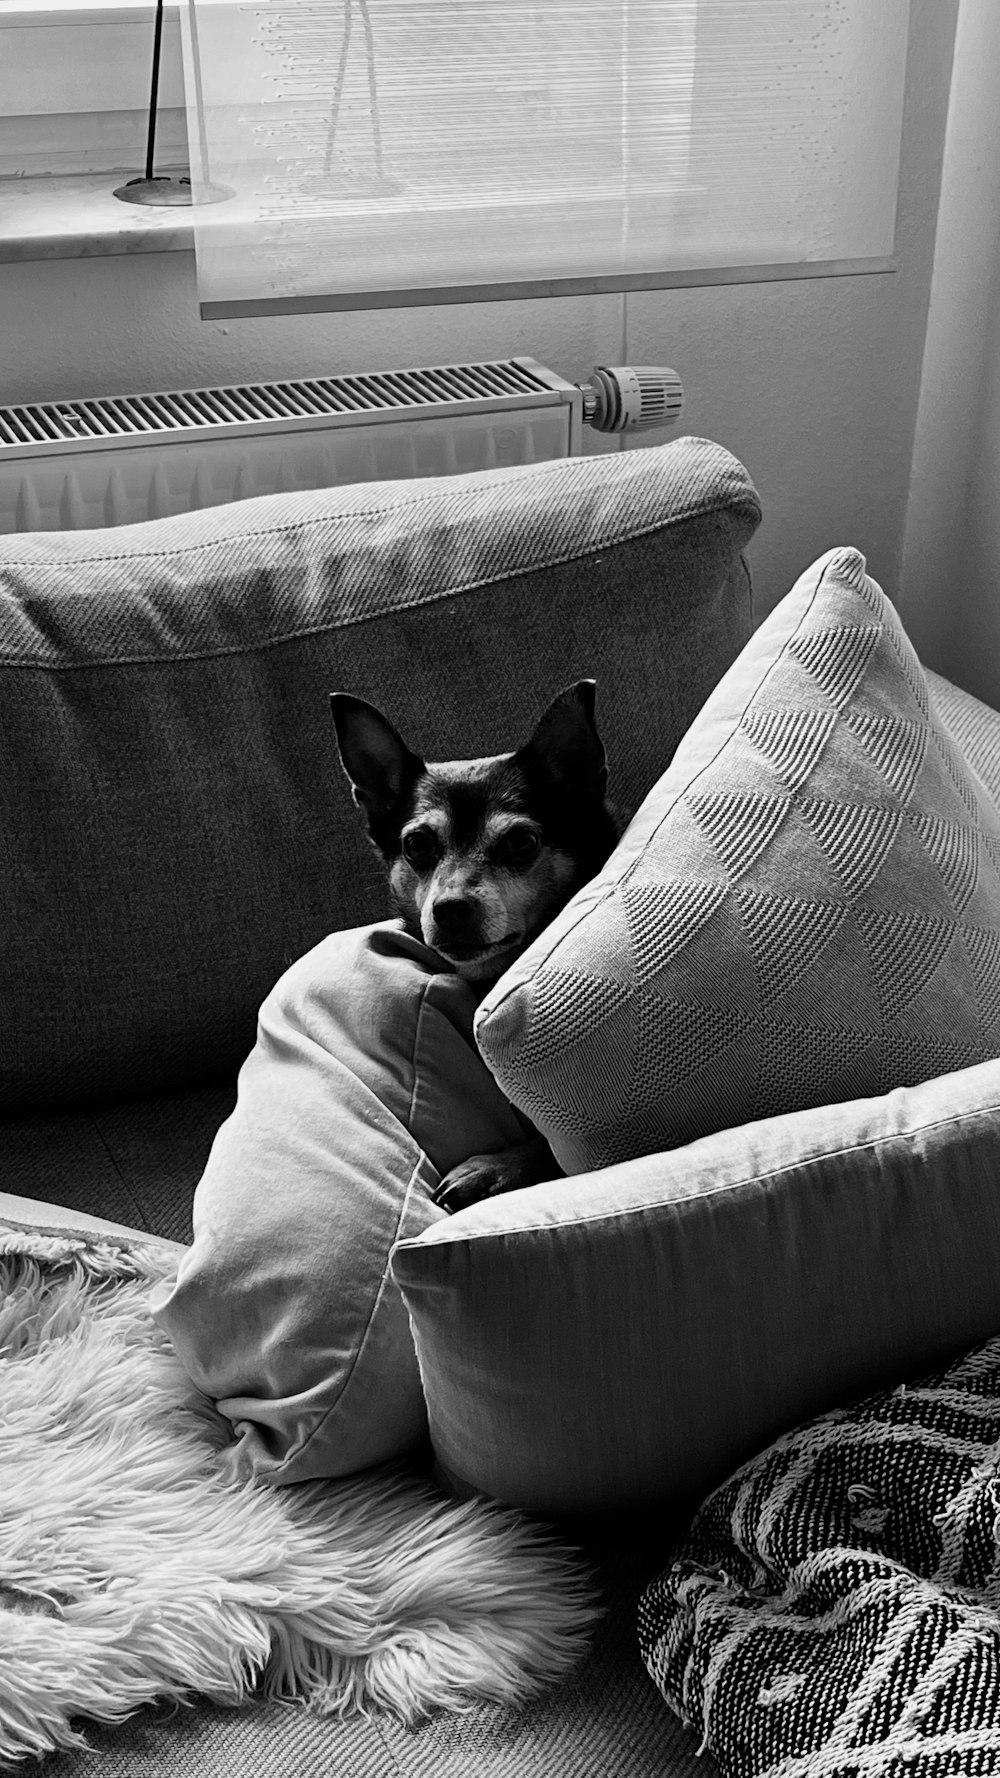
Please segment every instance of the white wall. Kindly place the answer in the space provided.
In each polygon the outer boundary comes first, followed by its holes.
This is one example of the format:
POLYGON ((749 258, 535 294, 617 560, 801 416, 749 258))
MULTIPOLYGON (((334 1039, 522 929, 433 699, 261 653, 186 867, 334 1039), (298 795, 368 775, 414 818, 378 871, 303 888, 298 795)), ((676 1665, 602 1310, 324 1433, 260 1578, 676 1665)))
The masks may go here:
POLYGON ((996 98, 1000 51, 1000 9, 995 0, 962 0, 955 46, 953 94, 948 123, 937 242, 905 539, 901 612, 913 640, 925 661, 1000 708, 1000 136, 996 98))
MULTIPOLYGON (((758 610, 768 610, 816 556, 832 544, 855 543, 889 593, 897 590, 931 271, 952 46, 958 0, 913 0, 895 274, 633 294, 627 301, 627 355, 635 362, 672 364, 684 379, 688 399, 680 430, 717 439, 743 459, 761 490, 766 517, 752 551, 758 610)), ((207 324, 198 320, 192 257, 175 253, 0 267, 0 400, 11 401, 401 366, 527 352, 573 380, 586 376, 594 363, 621 361, 623 330, 622 297, 573 298, 207 324)))

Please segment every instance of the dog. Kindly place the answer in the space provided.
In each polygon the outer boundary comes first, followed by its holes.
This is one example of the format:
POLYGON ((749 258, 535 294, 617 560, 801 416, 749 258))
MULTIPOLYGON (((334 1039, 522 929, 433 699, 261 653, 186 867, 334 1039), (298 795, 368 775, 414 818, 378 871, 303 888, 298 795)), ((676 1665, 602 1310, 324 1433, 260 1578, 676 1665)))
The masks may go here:
MULTIPOLYGON (((621 819, 607 796, 608 764, 594 718, 595 680, 582 679, 559 693, 547 707, 529 738, 514 751, 482 759, 429 763, 411 749, 381 711, 348 693, 330 693, 340 757, 371 841, 386 867, 393 902, 406 930, 423 941, 482 996, 579 888, 600 870, 620 837, 621 819)), ((543 1137, 498 1154, 473 1156, 441 1180, 433 1199, 450 1213, 485 1198, 558 1176, 560 1171, 543 1137)))

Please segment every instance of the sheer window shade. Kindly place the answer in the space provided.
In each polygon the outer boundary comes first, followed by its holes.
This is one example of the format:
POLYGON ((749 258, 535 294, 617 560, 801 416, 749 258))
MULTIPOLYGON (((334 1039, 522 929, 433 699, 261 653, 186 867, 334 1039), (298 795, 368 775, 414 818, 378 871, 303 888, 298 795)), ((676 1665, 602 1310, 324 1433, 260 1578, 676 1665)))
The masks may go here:
POLYGON ((212 316, 615 290, 733 277, 889 268, 893 251, 909 0, 255 0, 191 0, 183 23, 193 182, 229 187, 228 202, 194 207, 201 313, 212 316))

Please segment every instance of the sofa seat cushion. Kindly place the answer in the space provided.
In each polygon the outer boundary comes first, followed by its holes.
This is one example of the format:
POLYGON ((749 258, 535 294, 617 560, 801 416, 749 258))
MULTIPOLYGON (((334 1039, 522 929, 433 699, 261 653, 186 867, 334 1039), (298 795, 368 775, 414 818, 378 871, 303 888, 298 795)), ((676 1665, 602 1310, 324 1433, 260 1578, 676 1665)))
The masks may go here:
POLYGON ((3 1194, 56 1207, 71 1220, 86 1215, 183 1244, 190 1240, 192 1199, 218 1129, 234 1107, 236 1083, 196 1091, 121 1101, 77 1112, 59 1111, 41 1112, 0 1122, 0 1212, 16 1220, 33 1221, 31 1214, 21 1215, 9 1201, 3 1209, 3 1194))
POLYGON ((531 1129, 505 1101, 471 1041, 477 992, 395 922, 333 934, 288 969, 260 1008, 257 1043, 239 1074, 236 1108, 218 1133, 194 1198, 193 1241, 174 1282, 154 1288, 153 1309, 189 1375, 232 1422, 240 1443, 232 1455, 237 1471, 279 1483, 347 1474, 406 1452, 426 1438, 425 1407, 407 1314, 387 1266, 393 1241, 417 1234, 444 1216, 429 1195, 441 1177, 471 1153, 496 1151, 525 1140, 531 1129))
POLYGON ((8 1113, 182 1090, 233 1077, 253 1043, 258 1006, 285 968, 329 932, 388 914, 387 891, 338 761, 328 693, 344 690, 376 702, 430 759, 484 756, 514 746, 552 696, 570 680, 599 674, 603 730, 621 804, 634 809, 660 773, 700 705, 750 633, 749 582, 740 555, 760 519, 759 501, 743 467, 714 443, 684 438, 654 448, 492 472, 277 495, 117 529, 15 535, 0 539, 0 921, 2 932, 0 1102, 8 1113))
POLYGON ((890 603, 867 574, 859 552, 840 548, 819 559, 765 622, 708 701, 606 866, 495 985, 476 1017, 476 1039, 506 1092, 540 1127, 567 1173, 682 1144, 724 1126, 911 1085, 1000 1053, 1000 812, 934 708, 925 675, 890 603))

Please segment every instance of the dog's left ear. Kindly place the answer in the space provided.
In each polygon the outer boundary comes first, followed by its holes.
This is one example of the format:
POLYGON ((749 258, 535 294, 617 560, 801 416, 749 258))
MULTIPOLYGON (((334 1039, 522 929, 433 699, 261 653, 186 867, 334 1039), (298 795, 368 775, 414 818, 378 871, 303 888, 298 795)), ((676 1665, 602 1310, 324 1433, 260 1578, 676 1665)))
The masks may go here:
POLYGON ((603 798, 607 787, 607 767, 605 751, 596 727, 594 713, 596 680, 583 679, 561 692, 546 709, 529 740, 518 751, 517 757, 534 760, 557 788, 564 784, 578 786, 590 780, 596 796, 603 798))

